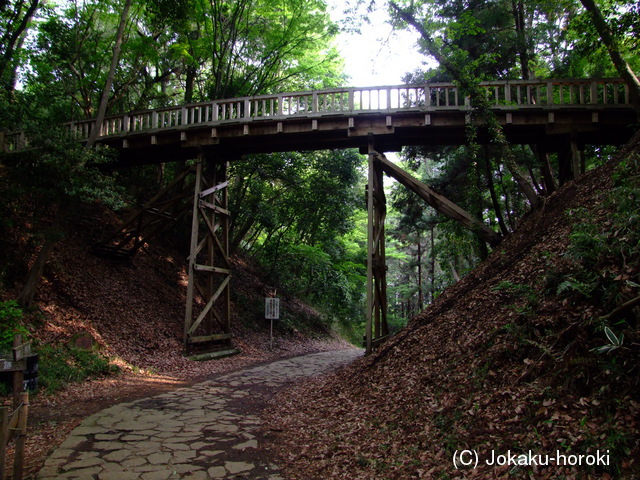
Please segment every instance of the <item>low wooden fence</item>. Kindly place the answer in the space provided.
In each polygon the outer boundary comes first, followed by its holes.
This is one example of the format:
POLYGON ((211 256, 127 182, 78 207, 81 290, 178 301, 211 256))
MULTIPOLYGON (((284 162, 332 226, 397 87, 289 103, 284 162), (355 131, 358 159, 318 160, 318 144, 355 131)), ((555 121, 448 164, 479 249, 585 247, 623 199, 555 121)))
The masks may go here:
POLYGON ((9 407, 0 407, 0 480, 5 479, 7 468, 7 449, 11 441, 14 440, 13 473, 13 480, 22 480, 23 476, 28 413, 29 405, 29 394, 25 392, 20 394, 20 402, 16 409, 11 413, 9 407))

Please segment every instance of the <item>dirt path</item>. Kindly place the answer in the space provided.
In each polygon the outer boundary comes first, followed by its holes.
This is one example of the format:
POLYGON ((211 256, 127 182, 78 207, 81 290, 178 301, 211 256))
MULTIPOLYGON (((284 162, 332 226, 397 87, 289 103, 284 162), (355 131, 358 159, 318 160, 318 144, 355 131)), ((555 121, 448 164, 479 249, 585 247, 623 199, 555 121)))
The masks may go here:
POLYGON ((359 350, 351 349, 306 355, 278 361, 228 374, 209 381, 156 396, 113 406, 85 419, 49 457, 37 478, 41 480, 74 478, 108 480, 149 479, 252 479, 279 480, 278 469, 259 448, 262 438, 259 415, 269 397, 276 391, 296 380, 321 374, 347 364, 363 353, 359 350))

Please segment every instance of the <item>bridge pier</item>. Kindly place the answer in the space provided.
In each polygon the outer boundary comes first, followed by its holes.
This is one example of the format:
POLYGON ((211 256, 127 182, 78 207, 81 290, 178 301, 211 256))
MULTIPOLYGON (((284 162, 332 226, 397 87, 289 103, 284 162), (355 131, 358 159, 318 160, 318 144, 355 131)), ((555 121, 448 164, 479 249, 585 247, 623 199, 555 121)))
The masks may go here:
POLYGON ((584 172, 585 167, 584 162, 584 148, 573 135, 562 135, 554 139, 547 144, 540 144, 536 145, 535 152, 539 161, 545 184, 546 194, 551 194, 556 188, 556 183, 554 179, 553 172, 549 158, 550 153, 557 153, 558 179, 559 187, 570 181, 578 179, 584 172))
POLYGON ((387 320, 387 295, 385 245, 385 234, 386 202, 383 183, 383 172, 376 160, 377 153, 374 148, 373 139, 370 136, 368 148, 368 179, 367 196, 368 218, 367 303, 365 341, 366 353, 368 354, 389 335, 387 320))
POLYGON ((184 332, 185 349, 189 352, 198 344, 217 342, 229 343, 231 338, 230 311, 230 287, 231 267, 229 257, 229 229, 230 217, 228 207, 228 181, 227 176, 228 162, 210 158, 206 151, 201 150, 196 167, 196 177, 194 189, 190 254, 188 260, 188 280, 184 332))

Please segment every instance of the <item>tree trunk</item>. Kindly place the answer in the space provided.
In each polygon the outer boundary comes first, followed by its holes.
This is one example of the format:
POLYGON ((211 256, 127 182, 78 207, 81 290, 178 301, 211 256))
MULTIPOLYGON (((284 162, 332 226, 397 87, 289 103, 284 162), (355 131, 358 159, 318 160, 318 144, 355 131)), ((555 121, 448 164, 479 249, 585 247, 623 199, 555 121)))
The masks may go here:
POLYGON ((430 230, 430 240, 431 244, 430 249, 430 303, 433 303, 435 299, 435 256, 434 252, 435 248, 435 227, 432 223, 430 230))
POLYGON ((491 136, 495 142, 501 149, 502 160, 519 186, 522 192, 527 198, 533 209, 537 208, 541 203, 541 199, 520 170, 502 129, 495 116, 483 91, 473 79, 461 68, 444 55, 441 49, 427 31, 417 20, 410 11, 401 8, 392 0, 389 4, 401 18, 414 28, 421 36, 425 46, 429 52, 452 76, 458 84, 463 93, 469 96, 471 103, 483 116, 491 136))
POLYGON ((549 195, 553 193, 557 188, 548 154, 542 146, 530 145, 531 148, 534 154, 537 158, 541 169, 544 181, 544 187, 545 195, 549 195))
MULTIPOLYGON (((46 240, 29 272, 26 283, 17 299, 22 307, 30 307, 33 303, 45 266, 59 240, 61 226, 69 208, 69 201, 66 197, 59 200, 57 213, 51 226, 46 233, 46 240)), ((106 113, 111 87, 119 61, 119 57, 124 34, 124 30, 132 0, 127 0, 121 16, 120 23, 116 37, 116 41, 110 69, 102 96, 96 121, 84 149, 93 148, 106 113)))
POLYGON ((9 65, 12 61, 17 49, 21 43, 21 39, 29 25, 30 20, 34 15, 39 6, 40 2, 39 0, 31 0, 29 6, 22 19, 17 24, 17 25, 13 31, 7 30, 0 40, 4 47, 4 51, 0 65, 0 78, 3 77, 9 65))
POLYGON ((509 193, 505 187, 504 182, 504 177, 501 170, 499 172, 500 184, 503 192, 504 198, 506 216, 512 231, 516 229, 516 223, 513 218, 511 214, 512 210, 511 205, 509 193))
POLYGON ((451 272, 455 282, 459 282, 461 278, 456 268, 455 261, 450 261, 449 265, 450 267, 451 272))
POLYGON ((516 48, 520 59, 522 76, 523 80, 530 80, 532 77, 529 65, 531 62, 531 57, 527 47, 525 20, 525 9, 523 0, 512 0, 512 13, 514 17, 514 23, 516 32, 517 44, 516 48))
POLYGON ((419 311, 422 311, 424 307, 424 299, 422 281, 422 261, 421 240, 421 236, 419 230, 417 233, 417 245, 418 279, 418 305, 419 311))
POLYGON ((613 36, 609 27, 598 6, 596 5, 595 0, 580 0, 585 9, 591 14, 594 25, 603 43, 607 49, 613 63, 619 74, 628 85, 631 99, 637 114, 640 115, 640 80, 633 71, 629 64, 624 59, 621 54, 616 40, 613 36))
POLYGON ((193 95, 194 91, 196 74, 197 73, 196 68, 190 66, 186 66, 185 93, 185 103, 191 103, 193 100, 193 95))
POLYGON ((485 147, 484 152, 485 168, 485 172, 495 214, 500 228, 503 236, 509 235, 509 231, 503 218, 502 211, 495 188, 495 184, 493 178, 493 173, 491 167, 491 163, 489 157, 488 147, 485 147))
POLYGON ((66 216, 68 209, 68 203, 61 201, 52 223, 45 233, 45 240, 30 270, 25 283, 17 299, 21 307, 28 308, 32 306, 38 286, 46 265, 50 257, 62 234, 61 229, 63 220, 66 216))
POLYGON ((110 68, 102 94, 100 103, 95 122, 85 148, 92 148, 95 143, 100 132, 103 121, 106 114, 111 89, 119 62, 120 54, 124 36, 124 32, 132 0, 126 0, 121 16, 120 22, 116 36, 110 68))

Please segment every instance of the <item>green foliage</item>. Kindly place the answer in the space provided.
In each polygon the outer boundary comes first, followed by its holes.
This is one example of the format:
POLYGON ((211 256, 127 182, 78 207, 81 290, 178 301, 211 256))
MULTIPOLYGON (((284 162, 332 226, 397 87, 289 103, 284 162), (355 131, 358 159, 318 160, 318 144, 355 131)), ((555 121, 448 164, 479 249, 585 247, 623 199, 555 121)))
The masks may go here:
POLYGON ((638 157, 632 157, 618 165, 614 175, 614 187, 602 202, 602 206, 607 213, 607 218, 601 222, 593 222, 593 213, 585 209, 579 209, 569 213, 577 220, 573 227, 567 256, 572 266, 572 271, 566 275, 557 288, 557 294, 565 296, 569 294, 597 301, 608 309, 613 309, 618 302, 622 293, 632 294, 637 284, 640 271, 640 214, 637 207, 640 196, 640 178, 638 157))
MULTIPOLYGON (((486 246, 473 234, 459 224, 438 214, 421 199, 406 188, 396 184, 391 192, 391 208, 387 214, 388 232, 392 240, 389 245, 404 256, 390 259, 389 279, 392 313, 407 318, 416 314, 420 308, 432 301, 448 286, 456 282, 472 269, 487 253, 486 246), (420 269, 422 274, 422 291, 423 305, 420 305, 419 274, 420 269)), ((477 164, 473 162, 470 149, 466 147, 456 148, 445 147, 441 148, 412 148, 407 150, 403 167, 413 175, 465 209, 478 218, 489 216, 489 197, 481 179, 482 173, 477 164)))
POLYGON ((52 393, 61 389, 70 383, 83 381, 87 378, 117 373, 118 367, 111 365, 109 359, 100 353, 62 346, 57 346, 46 344, 38 347, 39 359, 39 381, 46 393, 52 393))
MULTIPOLYGON (((495 292, 504 292, 516 299, 516 303, 508 307, 512 309, 519 315, 523 317, 533 317, 539 304, 539 298, 535 288, 528 284, 519 284, 508 281, 503 281, 490 289, 495 292)), ((523 324, 516 326, 509 325, 505 326, 507 330, 513 327, 513 331, 518 330, 516 337, 523 341, 528 335, 528 324, 523 324)))
POLYGON ((61 201, 73 203, 84 203, 98 201, 114 209, 121 208, 126 197, 122 189, 117 183, 117 175, 106 174, 101 170, 102 166, 112 160, 111 152, 106 149, 94 150, 85 148, 62 130, 44 127, 41 123, 28 127, 27 132, 39 132, 32 143, 34 150, 18 154, 11 158, 13 164, 8 173, 9 178, 14 182, 12 186, 17 192, 27 192, 36 199, 45 201, 49 204, 61 201))
POLYGON ((22 310, 14 299, 6 301, 0 302, 0 353, 11 352, 13 347, 13 340, 15 335, 22 335, 26 337, 30 332, 19 322, 22 320, 23 314, 22 310))
MULTIPOLYGON (((342 82, 341 65, 335 48, 330 45, 338 30, 330 20, 324 2, 317 0, 241 0, 234 2, 210 2, 202 0, 164 0, 157 2, 142 2, 131 10, 109 107, 110 113, 165 106, 176 103, 333 86, 342 82)), ((37 92, 47 89, 53 100, 51 104, 76 117, 91 118, 96 110, 109 67, 113 42, 118 24, 121 7, 110 2, 89 1, 80 3, 68 3, 46 17, 39 25, 35 42, 30 45, 30 66, 25 83, 28 91, 37 92)))
POLYGON ((577 279, 572 276, 567 277, 557 286, 557 294, 561 296, 569 296, 572 294, 578 294, 585 298, 591 298, 591 297, 598 285, 598 280, 596 272, 581 272, 582 279, 577 279))
POLYGON ((101 168, 112 159, 107 149, 86 149, 63 130, 47 124, 46 111, 43 117, 34 116, 29 124, 25 125, 28 137, 32 139, 29 150, 8 155, 3 159, 4 167, 0 173, 0 195, 7 200, 0 209, 0 231, 4 234, 0 240, 3 253, 0 257, 0 282, 10 285, 22 276, 27 268, 28 257, 20 253, 21 248, 32 250, 45 243, 58 241, 63 235, 60 224, 65 215, 84 203, 97 202, 115 209, 122 208, 128 197, 118 183, 118 175, 105 173, 101 168))
POLYGON ((618 337, 609 327, 605 326, 603 330, 607 339, 609 342, 608 344, 592 349, 592 351, 599 353, 609 353, 623 346, 624 340, 624 333, 621 333, 618 337))
MULTIPOLYGON (((231 248, 241 249, 253 256, 267 273, 272 284, 310 303, 327 317, 329 323, 336 322, 348 330, 359 323, 363 312, 362 303, 365 278, 366 239, 356 232, 355 225, 362 220, 363 205, 361 198, 362 157, 353 151, 322 151, 302 154, 294 153, 254 156, 247 161, 234 163, 230 199, 233 222, 231 248)), ((362 222, 357 228, 365 231, 362 222)))
POLYGON ((527 284, 520 284, 514 283, 510 281, 503 281, 498 284, 490 289, 495 292, 503 291, 515 296, 522 297, 528 301, 533 302, 537 300, 537 295, 534 288, 527 284))

